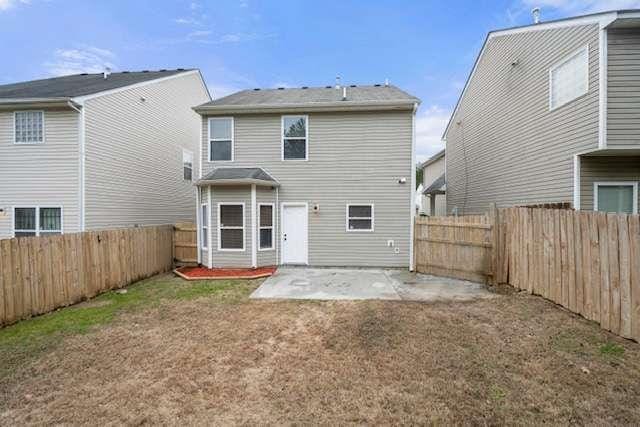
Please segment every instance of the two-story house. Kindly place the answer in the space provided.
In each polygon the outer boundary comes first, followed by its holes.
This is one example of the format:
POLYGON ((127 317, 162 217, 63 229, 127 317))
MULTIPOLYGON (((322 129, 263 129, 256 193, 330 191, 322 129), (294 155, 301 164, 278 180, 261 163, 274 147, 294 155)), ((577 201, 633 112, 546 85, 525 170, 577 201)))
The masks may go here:
POLYGON ((201 263, 210 267, 252 267, 283 264, 321 266, 370 266, 411 267, 415 187, 414 128, 418 99, 391 85, 354 86, 336 86, 245 90, 194 108, 202 116, 201 141, 202 174, 199 180, 198 240, 201 263))
POLYGON ((445 163, 445 150, 443 149, 435 154, 420 165, 422 172, 423 179, 421 196, 422 200, 420 213, 429 216, 442 216, 447 214, 446 209, 446 200, 445 163))
POLYGON ((446 143, 447 209, 462 214, 485 212, 493 201, 500 206, 571 202, 576 209, 636 213, 638 208, 638 182, 640 178, 640 10, 620 10, 490 32, 487 37, 444 134, 446 143))
POLYGON ((0 86, 0 239, 5 238, 153 224, 162 224, 195 219, 196 193, 192 181, 199 176, 199 116, 191 108, 211 99, 199 70, 170 70, 72 75, 0 86))

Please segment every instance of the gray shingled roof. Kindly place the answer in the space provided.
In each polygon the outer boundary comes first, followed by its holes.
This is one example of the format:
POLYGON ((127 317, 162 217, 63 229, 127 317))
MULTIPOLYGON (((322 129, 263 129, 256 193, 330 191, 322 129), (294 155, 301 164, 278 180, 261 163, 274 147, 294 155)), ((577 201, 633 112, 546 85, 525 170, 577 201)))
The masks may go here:
POLYGON ((80 74, 9 84, 0 86, 0 102, 4 99, 29 99, 52 98, 69 98, 87 95, 131 85, 193 70, 178 69, 160 71, 122 72, 112 73, 105 79, 102 73, 96 74, 80 74))
POLYGON ((334 87, 287 88, 271 89, 254 89, 244 90, 198 106, 196 110, 218 109, 227 108, 231 109, 240 108, 258 108, 325 105, 340 105, 344 106, 368 104, 407 104, 412 105, 421 101, 417 98, 392 85, 374 85, 370 86, 346 86, 346 100, 343 100, 343 89, 334 87))
POLYGON ((443 174, 437 178, 431 185, 424 190, 422 194, 426 195, 431 194, 444 194, 446 190, 444 188, 446 183, 444 174, 443 174))
POLYGON ((210 172, 199 180, 197 184, 207 184, 244 183, 253 183, 277 186, 280 184, 275 179, 261 168, 247 168, 225 167, 219 167, 210 172))

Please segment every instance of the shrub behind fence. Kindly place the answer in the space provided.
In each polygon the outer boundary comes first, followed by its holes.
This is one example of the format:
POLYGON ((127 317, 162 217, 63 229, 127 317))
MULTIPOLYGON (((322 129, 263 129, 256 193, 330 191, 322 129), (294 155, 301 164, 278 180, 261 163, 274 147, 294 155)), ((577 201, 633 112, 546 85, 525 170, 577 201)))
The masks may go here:
POLYGON ((98 231, 59 235, 0 240, 0 325, 10 323, 84 300, 105 291, 122 287, 136 281, 170 269, 173 262, 173 225, 164 225, 138 228, 98 231))

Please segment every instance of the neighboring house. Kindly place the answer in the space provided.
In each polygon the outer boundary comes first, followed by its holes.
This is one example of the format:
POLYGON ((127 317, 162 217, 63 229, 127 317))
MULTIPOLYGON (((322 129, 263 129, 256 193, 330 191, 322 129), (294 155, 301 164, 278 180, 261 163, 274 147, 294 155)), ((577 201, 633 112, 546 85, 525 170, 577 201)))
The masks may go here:
POLYGON ((622 212, 637 212, 640 171, 640 19, 640 11, 615 11, 497 31, 489 33, 444 134, 446 142, 447 208, 461 214, 484 213, 493 201, 500 206, 569 202, 577 209, 622 212))
POLYGON ((200 206, 198 217, 200 262, 211 267, 230 266, 246 267, 285 264, 321 266, 372 266, 407 267, 411 264, 415 184, 414 132, 415 114, 419 100, 395 87, 377 85, 345 87, 258 89, 242 91, 194 108, 202 117, 202 175, 198 182, 200 206))
POLYGON ((432 216, 442 216, 447 214, 446 209, 446 205, 445 162, 445 150, 443 149, 424 162, 421 166, 423 173, 423 178, 422 205, 421 214, 432 216))
POLYGON ((199 70, 171 70, 74 75, 0 86, 0 238, 168 223, 184 220, 195 220, 196 191, 191 180, 199 175, 199 117, 190 107, 211 100, 199 70))

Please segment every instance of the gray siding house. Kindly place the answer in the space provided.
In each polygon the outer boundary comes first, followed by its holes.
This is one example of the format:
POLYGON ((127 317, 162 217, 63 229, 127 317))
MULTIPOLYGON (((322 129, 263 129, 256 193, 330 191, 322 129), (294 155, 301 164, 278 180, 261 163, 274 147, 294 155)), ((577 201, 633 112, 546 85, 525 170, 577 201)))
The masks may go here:
POLYGON ((602 13, 492 32, 487 37, 445 132, 446 152, 447 210, 461 214, 482 213, 494 202, 499 206, 568 202, 578 209, 637 213, 640 175, 640 11, 627 10, 602 13))
POLYGON ((153 72, 130 72, 74 75, 0 86, 0 238, 168 223, 184 220, 195 220, 196 193, 191 180, 199 175, 199 116, 190 108, 211 99, 198 70, 162 70, 153 72))
POLYGON ((415 186, 414 131, 415 113, 420 100, 392 86, 362 86, 260 90, 246 90, 194 108, 202 116, 201 137, 202 172, 197 184, 199 189, 198 236, 200 262, 210 267, 252 267, 278 265, 411 267, 415 186))
POLYGON ((443 216, 447 214, 446 207, 445 159, 445 150, 443 149, 421 164, 420 167, 423 173, 423 182, 422 201, 420 214, 430 216, 443 216))

